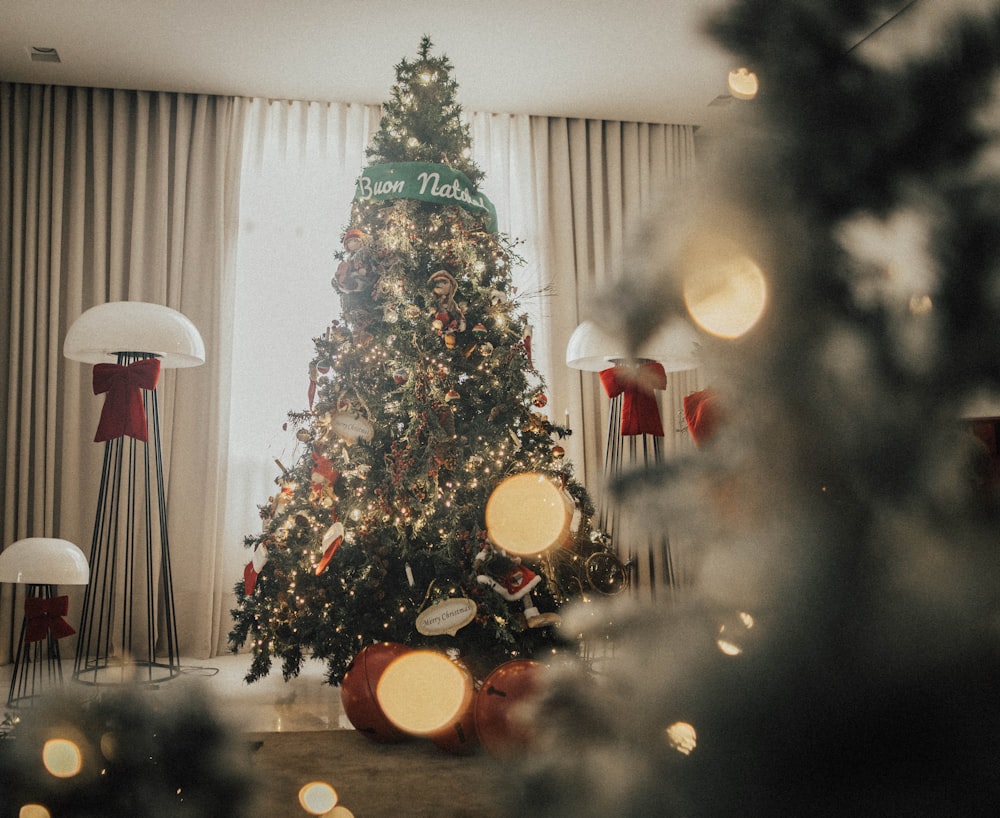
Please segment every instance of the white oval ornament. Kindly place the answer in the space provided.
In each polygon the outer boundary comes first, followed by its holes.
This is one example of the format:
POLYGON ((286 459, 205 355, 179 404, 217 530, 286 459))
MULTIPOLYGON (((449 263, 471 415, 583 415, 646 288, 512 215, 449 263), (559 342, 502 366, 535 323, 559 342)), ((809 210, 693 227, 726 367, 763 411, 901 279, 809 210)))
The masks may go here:
POLYGON ((477 607, 475 602, 466 598, 450 598, 437 603, 427 608, 418 614, 416 621, 416 627, 419 633, 426 635, 439 635, 447 633, 452 636, 456 635, 458 630, 472 622, 476 615, 477 607))
POLYGON ((530 557, 567 543, 571 536, 575 506, 568 494, 551 479, 542 473, 527 472, 508 477, 495 488, 487 502, 485 513, 486 525, 490 541, 503 551, 520 556, 530 557))
POLYGON ((330 426, 334 433, 350 444, 356 443, 359 439, 368 442, 373 438, 374 428, 368 420, 355 414, 340 413, 333 416, 330 422, 330 426))

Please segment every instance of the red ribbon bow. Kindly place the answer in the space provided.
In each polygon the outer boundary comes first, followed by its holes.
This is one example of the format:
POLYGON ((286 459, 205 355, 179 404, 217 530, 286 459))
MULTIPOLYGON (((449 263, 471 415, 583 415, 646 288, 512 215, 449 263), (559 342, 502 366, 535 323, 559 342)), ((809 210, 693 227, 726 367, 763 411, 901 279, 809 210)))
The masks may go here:
POLYGON ((94 438, 95 442, 103 442, 127 435, 144 442, 148 440, 147 423, 140 389, 150 390, 156 388, 161 362, 158 358, 146 358, 128 365, 110 364, 95 364, 93 372, 93 390, 95 395, 107 393, 98 428, 94 438))
POLYGON ((626 436, 648 434, 660 437, 664 436, 658 405, 654 390, 663 390, 666 386, 666 374, 662 365, 656 362, 649 362, 636 366, 616 366, 599 372, 601 381, 609 398, 623 396, 621 435, 626 436))
POLYGON ((26 597, 24 605, 25 615, 25 642, 30 643, 42 640, 50 633, 57 640, 76 633, 75 629, 63 618, 68 612, 68 596, 64 595, 50 598, 42 597, 26 597))
POLYGON ((720 419, 716 396, 712 391, 705 389, 690 394, 683 398, 683 408, 689 431, 696 446, 700 446, 704 442, 713 437, 720 423, 720 419))

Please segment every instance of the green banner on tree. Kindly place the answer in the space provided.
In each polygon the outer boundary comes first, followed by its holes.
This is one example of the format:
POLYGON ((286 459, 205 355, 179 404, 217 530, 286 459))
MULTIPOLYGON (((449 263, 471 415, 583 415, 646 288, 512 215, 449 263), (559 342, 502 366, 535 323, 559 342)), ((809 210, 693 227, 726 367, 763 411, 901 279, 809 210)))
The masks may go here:
POLYGON ((443 204, 456 204, 470 211, 487 214, 487 229, 491 232, 497 232, 497 221, 495 207, 485 195, 476 191, 464 174, 445 165, 423 162, 398 162, 373 165, 365 168, 357 181, 354 199, 360 201, 407 198, 443 204))

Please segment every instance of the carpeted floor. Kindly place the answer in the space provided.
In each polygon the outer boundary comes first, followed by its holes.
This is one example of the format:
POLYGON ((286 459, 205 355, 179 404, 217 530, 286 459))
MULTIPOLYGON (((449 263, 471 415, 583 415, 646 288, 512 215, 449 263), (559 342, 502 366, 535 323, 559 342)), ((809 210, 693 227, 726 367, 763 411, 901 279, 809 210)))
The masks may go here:
POLYGON ((303 785, 313 781, 325 782, 336 790, 340 803, 358 818, 503 818, 501 769, 485 752, 469 757, 453 755, 441 750, 428 741, 414 740, 398 744, 379 744, 352 730, 328 730, 323 731, 251 733, 247 736, 252 748, 251 758, 260 801, 253 814, 270 818, 300 818, 307 814, 299 804, 298 793, 303 785))

